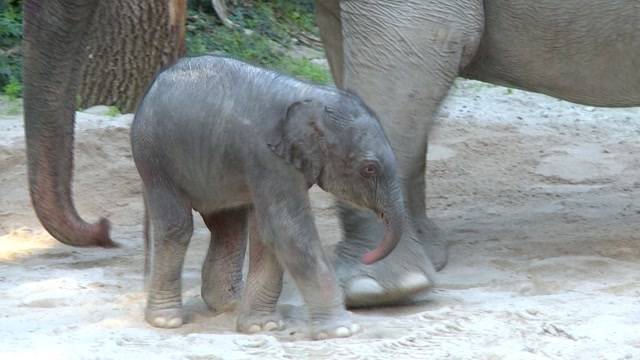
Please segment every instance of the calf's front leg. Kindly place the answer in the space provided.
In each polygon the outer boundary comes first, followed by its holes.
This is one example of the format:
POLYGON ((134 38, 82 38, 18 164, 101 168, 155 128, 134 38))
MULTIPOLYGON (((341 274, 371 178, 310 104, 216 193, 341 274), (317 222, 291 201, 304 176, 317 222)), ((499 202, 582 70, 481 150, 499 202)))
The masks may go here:
POLYGON ((308 308, 311 324, 312 338, 323 339, 333 337, 347 337, 358 331, 360 327, 352 322, 350 313, 345 309, 342 290, 338 285, 333 267, 323 252, 314 222, 305 182, 295 176, 284 176, 276 181, 262 180, 253 191, 257 225, 264 242, 272 250, 281 266, 290 273, 308 308))

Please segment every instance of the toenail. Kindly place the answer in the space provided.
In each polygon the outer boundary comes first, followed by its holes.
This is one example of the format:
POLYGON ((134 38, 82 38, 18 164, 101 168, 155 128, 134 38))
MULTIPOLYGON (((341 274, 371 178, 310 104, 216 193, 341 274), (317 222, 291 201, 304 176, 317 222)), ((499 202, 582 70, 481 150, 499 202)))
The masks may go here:
POLYGON ((182 325, 182 320, 179 318, 174 318, 170 320, 169 321, 167 324, 168 327, 178 327, 182 325))
POLYGON ((384 294, 384 289, 376 280, 366 277, 368 278, 358 278, 350 282, 348 287, 348 291, 351 296, 366 295, 370 295, 374 296, 384 294))
POLYGON ((250 333, 256 333, 261 331, 261 326, 256 324, 252 324, 254 325, 249 326, 248 331, 250 333))
POLYGON ((335 330, 336 337, 347 337, 351 335, 350 330, 346 327, 340 327, 335 330))
POLYGON ((163 317, 158 317, 154 319, 154 324, 158 325, 156 326, 164 327, 166 324, 166 319, 163 317))
POLYGON ((409 290, 419 290, 428 288, 431 284, 428 278, 423 274, 413 272, 415 273, 410 273, 401 278, 399 282, 402 288, 409 290))

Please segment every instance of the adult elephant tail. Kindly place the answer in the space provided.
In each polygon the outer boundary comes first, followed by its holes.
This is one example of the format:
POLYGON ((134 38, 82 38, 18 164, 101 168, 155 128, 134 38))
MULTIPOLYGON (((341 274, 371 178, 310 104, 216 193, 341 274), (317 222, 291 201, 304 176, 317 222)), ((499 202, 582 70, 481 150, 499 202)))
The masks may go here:
POLYGON ((98 4, 98 0, 68 0, 64 1, 26 0, 24 6, 24 110, 30 196, 37 215, 46 230, 60 242, 73 246, 92 246, 111 247, 115 246, 109 236, 109 221, 101 218, 96 224, 90 224, 81 219, 74 206, 71 196, 71 186, 73 163, 74 122, 77 86, 84 50, 84 40, 89 23, 98 4))

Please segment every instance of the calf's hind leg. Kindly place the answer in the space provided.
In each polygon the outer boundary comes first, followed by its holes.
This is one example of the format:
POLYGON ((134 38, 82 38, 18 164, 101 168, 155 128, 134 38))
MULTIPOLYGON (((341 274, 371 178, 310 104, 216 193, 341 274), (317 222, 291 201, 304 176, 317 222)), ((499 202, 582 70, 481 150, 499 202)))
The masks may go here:
POLYGON ((148 323, 154 326, 164 328, 175 328, 181 326, 183 322, 183 317, 181 293, 181 274, 186 252, 193 230, 191 207, 169 186, 146 189, 145 196, 148 216, 151 228, 149 232, 151 243, 150 271, 148 283, 149 288, 145 316, 148 323))
POLYGON ((242 287, 242 269, 246 250, 247 232, 247 216, 248 210, 244 207, 210 214, 202 214, 203 220, 211 232, 211 241, 207 255, 202 268, 202 283, 201 294, 203 299, 210 309, 215 312, 221 312, 233 309, 239 298, 242 287))

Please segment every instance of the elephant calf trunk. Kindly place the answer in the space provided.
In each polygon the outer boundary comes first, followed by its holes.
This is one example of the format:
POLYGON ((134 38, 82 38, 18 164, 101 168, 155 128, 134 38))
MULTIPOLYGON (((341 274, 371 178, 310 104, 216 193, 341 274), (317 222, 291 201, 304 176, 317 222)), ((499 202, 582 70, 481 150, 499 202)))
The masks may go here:
POLYGON ((395 219, 391 219, 383 216, 383 220, 385 227, 384 238, 375 250, 370 251, 363 255, 362 260, 363 263, 369 265, 381 260, 390 254, 396 246, 402 236, 403 230, 403 226, 402 221, 398 221, 395 219))
POLYGON ((375 249, 364 254, 362 258, 362 262, 367 265, 372 264, 383 259, 391 253, 397 245, 403 236, 404 232, 410 228, 408 222, 405 206, 401 191, 395 180, 392 184, 381 187, 387 190, 387 193, 381 196, 384 200, 381 202, 381 206, 374 210, 378 215, 384 224, 384 236, 381 242, 375 249))

